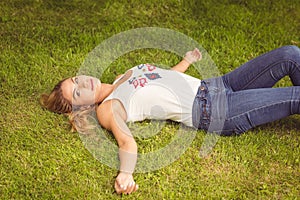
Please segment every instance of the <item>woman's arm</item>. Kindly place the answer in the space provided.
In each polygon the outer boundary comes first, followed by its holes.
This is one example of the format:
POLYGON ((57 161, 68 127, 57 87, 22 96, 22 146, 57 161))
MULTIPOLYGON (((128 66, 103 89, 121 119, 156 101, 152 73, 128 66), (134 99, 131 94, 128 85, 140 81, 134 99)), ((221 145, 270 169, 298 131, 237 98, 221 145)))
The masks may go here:
POLYGON ((196 48, 192 51, 187 52, 183 60, 173 67, 170 69, 173 70, 184 73, 188 68, 191 64, 200 60, 201 60, 202 56, 200 51, 196 48))
POLYGON ((121 103, 117 100, 111 100, 106 102, 105 102, 98 108, 97 113, 98 118, 101 125, 108 130, 112 131, 117 142, 119 147, 120 171, 116 179, 115 184, 115 189, 118 194, 122 193, 129 194, 137 190, 139 186, 135 184, 132 174, 134 171, 137 159, 137 146, 135 141, 130 131, 125 122, 126 118, 126 113, 121 103))
POLYGON ((134 183, 133 174, 137 160, 137 147, 136 143, 125 122, 120 115, 115 113, 114 116, 115 119, 111 121, 111 129, 117 141, 119 148, 119 154, 120 164, 119 173, 116 179, 115 184, 115 189, 118 194, 122 193, 129 194, 137 190, 138 186, 134 183))

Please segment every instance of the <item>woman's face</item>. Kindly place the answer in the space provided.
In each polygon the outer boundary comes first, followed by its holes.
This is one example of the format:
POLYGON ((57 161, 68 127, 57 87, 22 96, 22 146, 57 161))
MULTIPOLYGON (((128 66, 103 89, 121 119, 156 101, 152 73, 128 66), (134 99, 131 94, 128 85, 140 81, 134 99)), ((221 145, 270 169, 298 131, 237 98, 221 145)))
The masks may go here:
POLYGON ((74 105, 91 105, 97 102, 99 102, 100 96, 101 83, 99 79, 89 76, 82 75, 74 77, 65 80, 62 84, 61 86, 62 92, 64 97, 68 100, 74 105))

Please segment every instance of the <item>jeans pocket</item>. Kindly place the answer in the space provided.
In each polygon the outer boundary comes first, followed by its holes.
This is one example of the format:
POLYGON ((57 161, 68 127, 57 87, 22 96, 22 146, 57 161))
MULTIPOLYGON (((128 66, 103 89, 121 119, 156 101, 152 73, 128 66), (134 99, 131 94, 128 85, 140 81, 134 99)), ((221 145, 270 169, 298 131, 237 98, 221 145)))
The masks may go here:
POLYGON ((204 81, 201 81, 201 84, 199 88, 198 89, 197 94, 194 100, 193 105, 192 112, 192 116, 193 126, 197 129, 201 129, 208 130, 209 124, 210 124, 211 108, 211 101, 207 85, 206 84, 204 81))

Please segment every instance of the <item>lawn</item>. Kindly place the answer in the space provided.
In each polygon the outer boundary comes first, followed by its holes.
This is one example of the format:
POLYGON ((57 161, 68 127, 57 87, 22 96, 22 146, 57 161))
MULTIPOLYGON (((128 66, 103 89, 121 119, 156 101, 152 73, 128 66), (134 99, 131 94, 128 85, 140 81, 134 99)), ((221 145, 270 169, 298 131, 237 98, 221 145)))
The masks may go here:
MULTIPOLYGON (((199 151, 206 134, 199 130, 183 155, 169 165, 154 171, 133 174, 140 190, 129 196, 115 194, 113 186, 117 171, 97 160, 85 147, 79 135, 70 131, 70 126, 66 117, 43 110, 39 104, 39 98, 42 93, 49 92, 58 81, 64 78, 76 75, 89 52, 107 39, 125 31, 146 27, 157 27, 170 29, 183 34, 198 42, 208 53, 222 74, 229 72, 250 59, 262 53, 284 45, 300 45, 300 3, 296 0, 261 1, 255 0, 206 0, 192 0, 188 1, 178 0, 125 1, 107 0, 64 1, 56 0, 1 0, 0 5, 0 115, 0 199, 167 199, 300 199, 300 143, 299 139, 300 125, 300 116, 294 116, 266 125, 258 127, 238 137, 221 137, 210 154, 204 158, 199 156, 199 151)), ((172 66, 182 58, 173 53, 155 49, 140 49, 123 55, 112 63, 101 78, 102 82, 112 83, 115 76, 140 63, 156 63, 166 66, 172 66)), ((140 152, 149 152, 162 147, 169 143, 180 124, 167 122, 160 132, 146 139, 136 137, 140 152)), ((290 86, 289 79, 284 79, 276 86, 290 86)), ((198 78, 199 74, 192 68, 186 72, 198 78)), ((152 121, 139 124, 147 127, 152 121)))

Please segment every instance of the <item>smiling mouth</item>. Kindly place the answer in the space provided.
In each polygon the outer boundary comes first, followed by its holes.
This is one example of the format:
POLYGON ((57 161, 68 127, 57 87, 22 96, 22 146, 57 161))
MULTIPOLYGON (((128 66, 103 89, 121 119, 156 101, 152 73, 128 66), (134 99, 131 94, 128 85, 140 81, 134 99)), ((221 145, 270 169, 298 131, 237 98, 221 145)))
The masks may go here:
POLYGON ((94 90, 94 86, 93 81, 94 80, 90 79, 91 85, 91 90, 93 91, 94 90))

